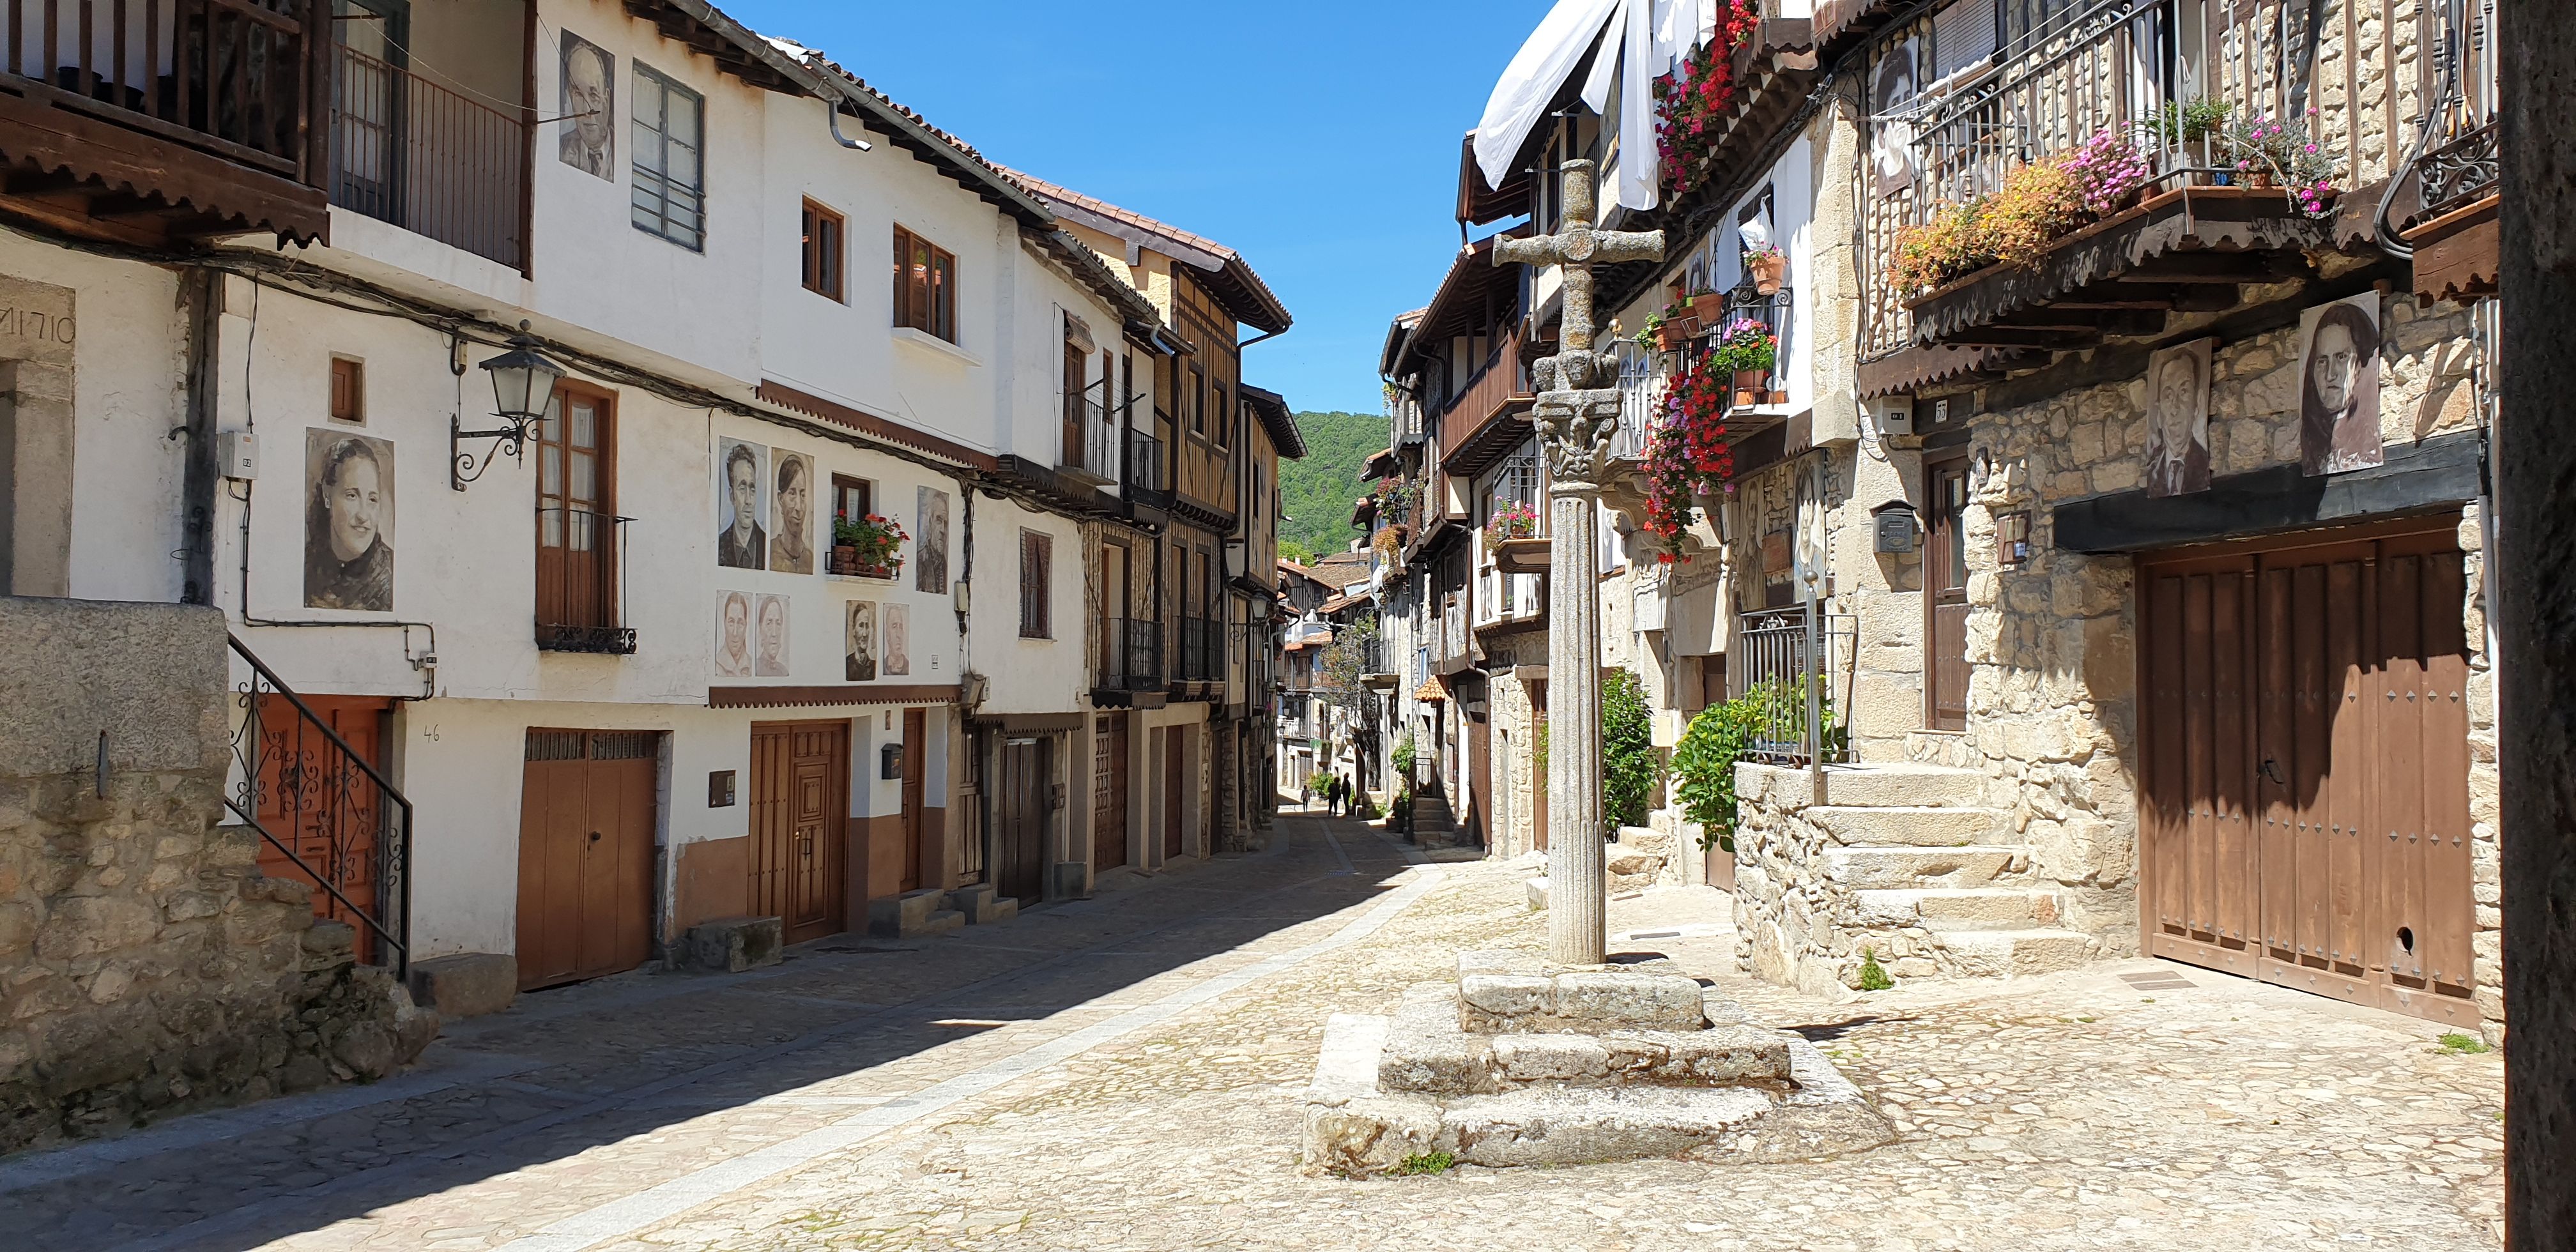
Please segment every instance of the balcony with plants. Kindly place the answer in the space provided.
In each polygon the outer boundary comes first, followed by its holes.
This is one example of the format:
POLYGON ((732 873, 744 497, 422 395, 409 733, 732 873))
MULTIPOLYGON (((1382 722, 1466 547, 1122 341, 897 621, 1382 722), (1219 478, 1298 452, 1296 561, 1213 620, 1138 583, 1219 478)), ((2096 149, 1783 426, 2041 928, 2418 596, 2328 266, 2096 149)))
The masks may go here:
MULTIPOLYGON (((2161 336, 2171 316, 2237 308, 2245 286, 2315 277, 2311 256, 2336 246, 2329 220, 2353 183, 2352 119, 2341 95, 2309 90, 2315 63, 2300 72, 2280 30, 2236 9, 2177 0, 2088 0, 2012 34, 1997 52, 1919 93, 1876 102, 1865 181, 1863 357, 1876 360, 1916 347, 2051 353, 2087 349, 2109 338, 2161 336)), ((2330 52, 2377 57, 2380 50, 2339 47, 2330 52)))
POLYGON ((898 578, 905 562, 900 547, 911 538, 897 520, 871 513, 854 518, 845 513, 837 513, 832 522, 832 547, 826 562, 828 575, 888 580, 898 578))

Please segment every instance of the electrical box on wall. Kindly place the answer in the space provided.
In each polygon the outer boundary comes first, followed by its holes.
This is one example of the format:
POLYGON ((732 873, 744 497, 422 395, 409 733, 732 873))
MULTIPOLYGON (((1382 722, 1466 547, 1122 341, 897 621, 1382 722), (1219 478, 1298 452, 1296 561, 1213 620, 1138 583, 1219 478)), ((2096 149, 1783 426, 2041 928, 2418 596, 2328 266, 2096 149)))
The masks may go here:
POLYGON ((217 454, 221 477, 231 480, 249 481, 255 478, 257 471, 257 445, 255 432, 247 430, 232 430, 219 432, 217 454))
POLYGON ((1913 402, 1911 396, 1901 394, 1868 400, 1870 421, 1881 437, 1893 437, 1910 436, 1914 434, 1913 402))
POLYGON ((708 778, 708 808, 730 807, 736 803, 736 784, 737 772, 733 770, 710 771, 708 778))
POLYGON ((880 747, 881 765, 880 778, 886 780, 902 778, 903 764, 903 744, 899 742, 889 742, 880 747))

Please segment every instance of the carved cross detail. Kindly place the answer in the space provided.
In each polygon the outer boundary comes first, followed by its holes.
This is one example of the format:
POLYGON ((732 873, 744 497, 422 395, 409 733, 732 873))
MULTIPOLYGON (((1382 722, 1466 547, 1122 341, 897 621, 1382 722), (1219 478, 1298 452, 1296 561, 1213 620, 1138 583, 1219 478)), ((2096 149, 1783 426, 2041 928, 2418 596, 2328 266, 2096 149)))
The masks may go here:
POLYGON ((1557 234, 1520 240, 1498 240, 1493 255, 1495 264, 1558 265, 1564 292, 1559 353, 1533 365, 1540 391, 1582 390, 1614 384, 1618 372, 1614 354, 1594 351, 1593 265, 1663 258, 1664 233, 1600 231, 1594 228, 1596 201, 1592 161, 1575 159, 1564 164, 1562 175, 1563 227, 1557 234))

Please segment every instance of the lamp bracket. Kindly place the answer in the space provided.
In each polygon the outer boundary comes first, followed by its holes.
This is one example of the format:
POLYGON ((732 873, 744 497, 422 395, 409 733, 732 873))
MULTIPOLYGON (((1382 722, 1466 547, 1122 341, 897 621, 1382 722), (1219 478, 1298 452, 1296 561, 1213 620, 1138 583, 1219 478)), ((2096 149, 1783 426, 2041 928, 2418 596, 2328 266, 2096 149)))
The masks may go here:
POLYGON ((501 429, 464 431, 459 419, 451 414, 451 489, 462 493, 469 483, 476 481, 497 457, 505 454, 514 460, 523 459, 524 445, 532 435, 536 420, 512 421, 501 429), (495 441, 478 455, 464 450, 461 445, 466 440, 487 438, 495 441))

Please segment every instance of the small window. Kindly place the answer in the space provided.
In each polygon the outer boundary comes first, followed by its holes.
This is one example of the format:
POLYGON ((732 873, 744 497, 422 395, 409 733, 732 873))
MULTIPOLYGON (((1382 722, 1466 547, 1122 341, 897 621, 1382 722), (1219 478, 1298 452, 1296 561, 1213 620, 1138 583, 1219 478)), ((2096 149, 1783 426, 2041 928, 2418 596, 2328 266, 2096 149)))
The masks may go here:
POLYGON ((1217 447, 1223 448, 1228 445, 1230 438, 1229 414, 1231 405, 1227 389, 1221 380, 1212 386, 1210 400, 1212 407, 1212 439, 1217 447))
POLYGON ((363 364, 355 359, 333 357, 331 361, 329 417, 334 420, 353 423, 364 423, 364 407, 363 364))
POLYGON ((1023 530, 1021 534, 1020 563, 1020 637, 1040 639, 1051 638, 1051 538, 1043 533, 1023 530))
POLYGON ((802 283, 805 288, 836 301, 844 300, 843 285, 845 223, 841 214, 807 199, 802 208, 802 283))
POLYGON ((1198 366, 1192 366, 1189 371, 1189 380, 1182 397, 1185 415, 1192 433, 1204 436, 1206 430, 1204 409, 1207 387, 1204 373, 1198 366))
POLYGON ((636 88, 632 109, 633 161, 632 221, 636 228, 693 250, 703 250, 703 97, 639 63, 635 66, 636 88))
POLYGON ((898 226, 893 235, 893 324, 914 329, 953 343, 957 342, 954 293, 956 278, 956 259, 952 254, 898 226))
POLYGON ((835 518, 856 521, 874 513, 874 484, 866 480, 835 474, 832 478, 832 507, 835 518))

